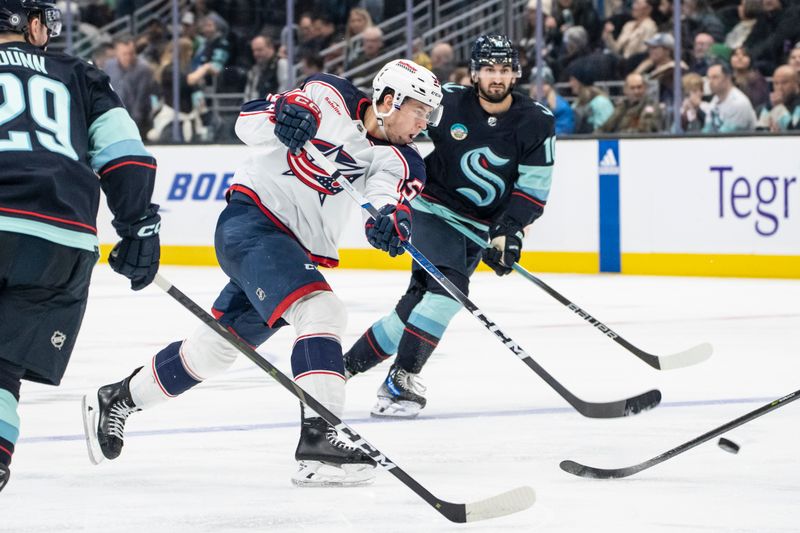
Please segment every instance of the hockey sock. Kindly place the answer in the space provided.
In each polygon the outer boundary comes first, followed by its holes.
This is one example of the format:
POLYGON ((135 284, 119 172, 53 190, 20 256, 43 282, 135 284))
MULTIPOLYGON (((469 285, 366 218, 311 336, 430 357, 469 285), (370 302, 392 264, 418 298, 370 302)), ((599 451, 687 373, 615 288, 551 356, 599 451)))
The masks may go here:
POLYGON ((383 318, 374 324, 362 335, 345 355, 345 367, 351 376, 368 370, 396 353, 405 326, 395 310, 394 311, 389 315, 383 318))
POLYGON ((203 381, 190 373, 184 365, 181 353, 182 341, 176 341, 167 346, 154 356, 149 369, 144 369, 132 377, 130 384, 131 396, 136 406, 143 409, 147 408, 164 401, 168 398, 175 397, 203 381))
MULTIPOLYGON (((336 415, 340 417, 343 410, 345 393, 344 389, 345 379, 345 372, 341 345, 339 339, 333 336, 321 334, 298 337, 294 345, 291 357, 291 364, 295 382, 336 415)), ((316 416, 310 409, 307 416, 316 416)))
POLYGON ((4 367, 0 367, 0 464, 10 465, 15 446, 19 433, 20 420, 17 411, 20 388, 20 379, 16 372, 6 372, 4 367))
POLYGON ((398 353, 395 364, 410 373, 418 374, 421 370, 437 346, 452 317, 460 310, 461 306, 458 302, 446 296, 427 292, 420 302, 414 308, 410 315, 398 347, 398 353))

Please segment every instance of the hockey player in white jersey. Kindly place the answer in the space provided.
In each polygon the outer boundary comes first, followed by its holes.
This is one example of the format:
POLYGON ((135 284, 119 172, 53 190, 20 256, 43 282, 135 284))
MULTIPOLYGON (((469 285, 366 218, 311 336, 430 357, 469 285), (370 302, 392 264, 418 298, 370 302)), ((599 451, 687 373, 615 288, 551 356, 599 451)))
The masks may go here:
MULTIPOLYGON (((312 75, 299 89, 245 104, 236 125, 237 136, 252 148, 252 154, 237 171, 215 233, 215 248, 220 265, 230 280, 213 305, 213 313, 221 323, 254 347, 262 344, 283 325, 292 324, 297 335, 290 360, 295 381, 336 415, 343 415, 345 374, 340 338, 345 329, 345 309, 316 267, 334 267, 338 262, 337 243, 350 211, 358 206, 301 148, 310 140, 374 205, 383 206, 377 219, 369 217, 364 226, 369 243, 393 256, 403 253, 402 242, 410 237, 412 224, 408 201, 420 191, 425 181, 425 166, 411 140, 440 115, 441 87, 432 72, 410 61, 399 60, 388 63, 375 78, 371 100, 346 80, 329 74, 312 75)), ((95 463, 120 456, 126 419, 131 413, 157 405, 226 370, 235 359, 239 351, 204 324, 183 341, 171 343, 125 379, 84 396, 83 413, 90 459, 95 463)), ((297 485, 357 485, 372 482, 374 462, 365 454, 341 441, 335 429, 315 413, 301 408, 301 433, 295 455, 300 467, 291 480, 297 485)))

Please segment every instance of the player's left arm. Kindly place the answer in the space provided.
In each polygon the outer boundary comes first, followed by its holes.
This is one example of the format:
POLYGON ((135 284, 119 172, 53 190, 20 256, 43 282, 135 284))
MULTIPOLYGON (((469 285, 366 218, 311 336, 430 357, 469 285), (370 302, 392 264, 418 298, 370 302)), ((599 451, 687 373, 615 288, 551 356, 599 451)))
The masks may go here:
POLYGON ((108 205, 114 217, 112 223, 122 240, 116 245, 109 258, 109 262, 113 269, 131 280, 131 287, 136 291, 151 283, 158 269, 160 254, 159 230, 160 226, 159 205, 151 203, 156 173, 156 161, 143 145, 136 125, 109 84, 107 74, 92 67, 86 70, 88 93, 88 157, 90 165, 100 178, 100 184, 106 196, 108 205))
POLYGON ((424 186, 426 177, 424 163, 421 156, 413 145, 399 147, 386 146, 382 148, 373 165, 374 169, 366 179, 365 194, 372 204, 379 208, 379 217, 368 217, 365 222, 365 229, 368 240, 372 246, 387 251, 392 257, 405 253, 401 243, 411 237, 412 218, 409 201, 419 194, 424 186))
POLYGON ((518 174, 506 207, 501 216, 493 222, 490 231, 491 247, 484 251, 484 261, 500 276, 510 273, 513 266, 520 258, 524 228, 531 224, 542 215, 550 192, 555 153, 555 138, 554 120, 551 113, 545 113, 537 107, 530 121, 520 127, 520 145, 521 153, 518 166, 518 174))

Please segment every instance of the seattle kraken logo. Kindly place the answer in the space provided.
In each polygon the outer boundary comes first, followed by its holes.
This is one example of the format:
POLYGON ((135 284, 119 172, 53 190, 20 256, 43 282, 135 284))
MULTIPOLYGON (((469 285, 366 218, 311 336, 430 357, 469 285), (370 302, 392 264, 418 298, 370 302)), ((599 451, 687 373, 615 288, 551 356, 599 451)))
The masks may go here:
POLYGON ((481 193, 477 192, 473 188, 463 187, 456 189, 476 205, 482 207, 489 205, 496 199, 498 195, 502 196, 506 186, 504 180, 490 170, 490 167, 502 167, 510 161, 497 155, 488 147, 482 147, 467 152, 461 157, 460 165, 462 172, 466 178, 477 186, 481 193))

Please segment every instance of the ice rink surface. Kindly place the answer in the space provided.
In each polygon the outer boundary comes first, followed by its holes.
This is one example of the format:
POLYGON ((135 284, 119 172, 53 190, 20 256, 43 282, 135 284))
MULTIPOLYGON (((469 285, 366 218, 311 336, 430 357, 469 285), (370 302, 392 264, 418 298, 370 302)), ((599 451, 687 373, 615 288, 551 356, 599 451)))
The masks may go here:
MULTIPOLYGON (((317 531, 332 532, 469 531, 606 532, 800 532, 800 462, 796 435, 800 424, 800 402, 790 404, 725 435, 742 446, 738 456, 723 452, 714 440, 625 480, 583 480, 561 471, 557 464, 565 458, 602 468, 636 465, 800 387, 800 281, 542 274, 541 278, 645 350, 665 355, 707 341, 716 349, 711 359, 699 366, 666 372, 651 369, 520 276, 475 275, 471 298, 539 363, 579 397, 593 401, 617 400, 658 387, 664 401, 657 409, 626 419, 592 420, 579 415, 468 313, 459 313, 423 373, 429 406, 413 421, 379 421, 368 416, 387 365, 350 381, 345 420, 439 498, 455 502, 475 501, 524 484, 538 492, 533 508, 509 517, 461 526, 448 522, 390 474, 380 471, 373 486, 347 489, 299 489, 289 484, 298 432, 298 401, 243 356, 230 371, 159 407, 129 418, 125 450, 117 461, 91 466, 83 440, 79 407, 81 394, 126 376, 168 342, 182 338, 200 322, 154 285, 136 294, 105 265, 97 265, 84 326, 61 388, 24 383, 20 411, 22 425, 10 483, 0 496, 0 532, 140 532, 317 531)), ((404 292, 408 276, 402 272, 326 271, 329 281, 350 310, 345 349, 404 292)), ((207 309, 226 279, 217 269, 165 267, 162 273, 207 309)), ((259 350, 287 374, 293 331, 287 327, 259 350)))

